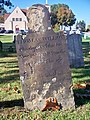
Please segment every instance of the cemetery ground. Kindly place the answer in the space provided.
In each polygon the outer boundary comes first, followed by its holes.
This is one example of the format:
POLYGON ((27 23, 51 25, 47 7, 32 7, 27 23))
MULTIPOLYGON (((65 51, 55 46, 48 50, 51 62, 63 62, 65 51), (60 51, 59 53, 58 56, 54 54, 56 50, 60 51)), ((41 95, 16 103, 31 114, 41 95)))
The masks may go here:
MULTIPOLYGON (((11 53, 13 52, 2 51, 2 53, 0 50, 0 120, 10 120, 14 119, 15 120, 90 120, 90 85, 87 90, 86 89, 76 88, 78 87, 73 88, 75 99, 76 107, 75 109, 55 111, 47 110, 49 111, 42 112, 38 110, 29 111, 25 109, 24 110, 23 97, 21 85, 21 82, 19 78, 19 70, 17 56, 15 52, 11 53)), ((83 39, 83 46, 84 58, 85 66, 81 68, 72 68, 71 70, 72 76, 72 80, 73 86, 76 85, 85 84, 83 83, 88 83, 90 84, 90 42, 88 39, 86 40, 83 39)), ((9 42, 8 44, 10 44, 9 42)))
POLYGON ((4 43, 8 42, 9 43, 13 42, 12 41, 13 35, 9 34, 7 35, 0 35, 0 41, 4 43))

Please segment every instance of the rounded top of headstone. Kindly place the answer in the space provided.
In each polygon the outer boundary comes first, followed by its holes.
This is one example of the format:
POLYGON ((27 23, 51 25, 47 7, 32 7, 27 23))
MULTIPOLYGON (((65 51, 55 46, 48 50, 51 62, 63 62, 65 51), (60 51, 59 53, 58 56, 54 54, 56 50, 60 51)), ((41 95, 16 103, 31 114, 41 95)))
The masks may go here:
POLYGON ((43 6, 45 5, 40 4, 37 4, 33 5, 28 9, 27 14, 28 22, 28 26, 29 30, 33 32, 44 31, 48 30, 48 27, 50 27, 50 15, 48 10, 47 7, 43 6))

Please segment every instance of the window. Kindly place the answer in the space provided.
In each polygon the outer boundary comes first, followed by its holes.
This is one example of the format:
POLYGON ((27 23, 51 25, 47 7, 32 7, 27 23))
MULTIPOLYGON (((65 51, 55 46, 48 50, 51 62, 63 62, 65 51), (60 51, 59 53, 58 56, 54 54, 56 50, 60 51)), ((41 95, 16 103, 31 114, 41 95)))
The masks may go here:
POLYGON ((12 21, 22 21, 22 18, 12 18, 12 21))
POLYGON ((16 18, 16 21, 22 21, 22 18, 16 18))
POLYGON ((15 12, 18 13, 18 11, 15 12))
POLYGON ((17 19, 16 17, 16 21, 19 21, 18 17, 17 19))
POLYGON ((20 21, 22 21, 22 18, 20 18, 20 21))
POLYGON ((15 18, 12 18, 12 21, 15 21, 15 18))

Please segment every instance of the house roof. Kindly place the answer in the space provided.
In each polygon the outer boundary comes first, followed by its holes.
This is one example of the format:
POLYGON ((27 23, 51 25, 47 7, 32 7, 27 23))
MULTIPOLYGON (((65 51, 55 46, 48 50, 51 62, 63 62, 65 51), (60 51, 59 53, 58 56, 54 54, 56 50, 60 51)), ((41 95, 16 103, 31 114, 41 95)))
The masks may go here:
POLYGON ((21 9, 21 10, 26 16, 27 10, 27 9, 21 9))
MULTIPOLYGON (((4 16, 4 21, 8 18, 11 13, 5 13, 4 16)), ((27 9, 21 9, 21 10, 24 14, 26 16, 27 9)))
POLYGON ((5 13, 4 16, 4 21, 8 18, 11 13, 5 13))

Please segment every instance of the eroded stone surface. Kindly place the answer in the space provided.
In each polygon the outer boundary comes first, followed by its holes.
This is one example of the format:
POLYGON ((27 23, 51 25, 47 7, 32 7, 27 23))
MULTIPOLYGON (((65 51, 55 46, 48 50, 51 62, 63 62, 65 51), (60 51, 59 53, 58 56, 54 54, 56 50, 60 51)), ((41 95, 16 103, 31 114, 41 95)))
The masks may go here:
POLYGON ((48 9, 43 5, 39 4, 36 4, 32 6, 28 9, 27 13, 28 21, 28 28, 29 28, 31 32, 44 31, 48 30, 48 28, 49 28, 51 24, 50 23, 50 17, 48 9))
POLYGON ((19 62, 20 74, 20 78, 22 82, 22 85, 24 97, 25 107, 31 110, 37 108, 41 110, 42 110, 43 106, 45 105, 46 101, 49 97, 56 98, 59 105, 61 103, 63 109, 74 108, 74 101, 73 94, 70 89, 71 81, 71 75, 69 67, 68 57, 67 53, 66 40, 64 35, 63 32, 58 33, 54 33, 52 30, 48 30, 44 32, 38 32, 29 34, 23 39, 19 34, 17 37, 16 45, 18 58, 19 62))

